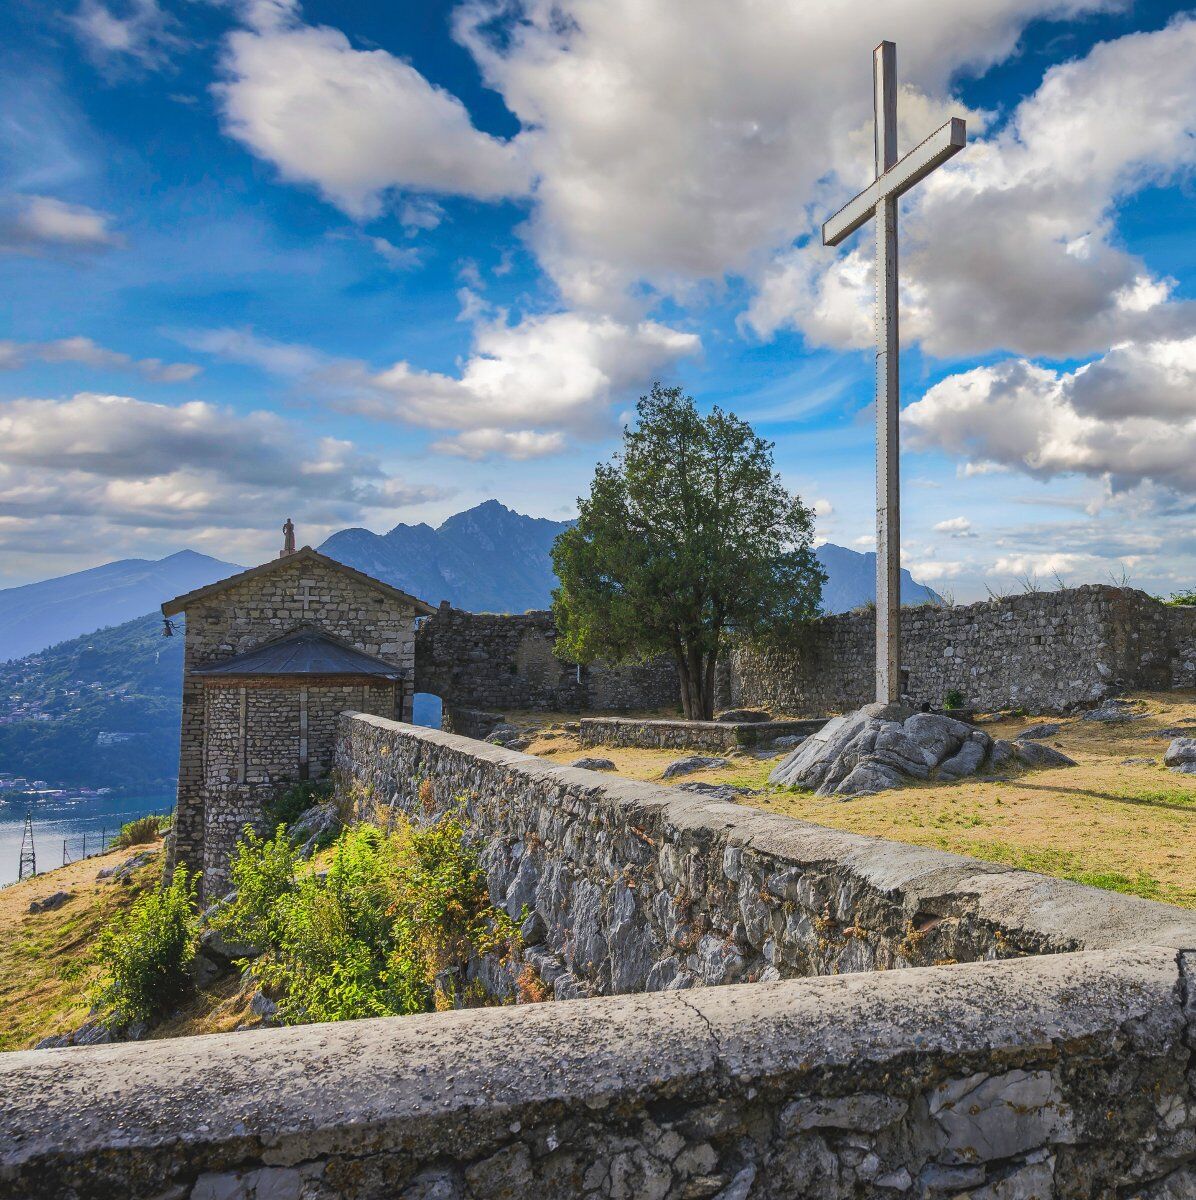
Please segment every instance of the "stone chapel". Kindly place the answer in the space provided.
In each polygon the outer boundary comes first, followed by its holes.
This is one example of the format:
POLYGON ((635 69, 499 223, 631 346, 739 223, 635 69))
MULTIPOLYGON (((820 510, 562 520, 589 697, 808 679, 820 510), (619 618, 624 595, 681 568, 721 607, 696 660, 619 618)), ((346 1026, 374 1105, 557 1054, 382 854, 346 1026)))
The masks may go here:
POLYGON ((288 519, 283 550, 276 559, 175 598, 161 605, 167 633, 173 632, 172 617, 185 613, 181 741, 173 860, 203 874, 202 892, 210 900, 226 891, 232 854, 245 824, 261 829, 266 804, 285 788, 305 779, 319 779, 330 771, 337 715, 347 709, 410 721, 414 688, 414 634, 417 620, 436 611, 428 603, 306 547, 295 549, 293 527, 288 519))

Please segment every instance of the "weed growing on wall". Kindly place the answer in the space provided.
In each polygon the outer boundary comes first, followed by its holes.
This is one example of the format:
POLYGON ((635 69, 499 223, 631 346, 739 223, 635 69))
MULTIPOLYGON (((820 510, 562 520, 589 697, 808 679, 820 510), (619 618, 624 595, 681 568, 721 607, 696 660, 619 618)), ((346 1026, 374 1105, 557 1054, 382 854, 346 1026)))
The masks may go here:
POLYGON ((111 1007, 108 1023, 117 1025, 150 1020, 173 1008, 191 988, 190 970, 198 944, 198 922, 195 879, 181 866, 177 867, 169 886, 145 892, 127 911, 116 916, 98 938, 95 956, 102 973, 94 997, 98 1004, 111 1007))
POLYGON ((486 1002, 481 988, 466 981, 467 964, 481 954, 508 954, 518 936, 513 921, 490 905, 485 876, 457 818, 446 816, 426 827, 417 827, 401 817, 388 831, 361 824, 344 831, 335 843, 327 875, 300 872, 297 853, 281 827, 269 841, 247 834, 231 867, 237 897, 214 922, 233 936, 266 948, 253 969, 266 990, 278 998, 278 1018, 288 1024, 403 1014, 486 1002))
POLYGON ((309 781, 298 783, 288 788, 275 798, 267 807, 266 815, 271 825, 281 824, 289 826, 297 821, 299 817, 314 805, 328 799, 332 793, 332 785, 328 781, 309 781))

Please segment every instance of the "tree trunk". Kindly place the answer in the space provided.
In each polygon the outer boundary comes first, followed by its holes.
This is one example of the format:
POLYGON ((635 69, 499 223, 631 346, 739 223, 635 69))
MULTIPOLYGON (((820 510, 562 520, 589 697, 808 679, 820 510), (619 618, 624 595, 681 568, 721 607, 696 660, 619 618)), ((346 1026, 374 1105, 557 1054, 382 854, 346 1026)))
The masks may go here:
POLYGON ((703 674, 702 703, 703 719, 712 720, 714 716, 715 694, 717 683, 717 664, 718 654, 717 650, 708 655, 703 674))
POLYGON ((714 713, 717 659, 717 650, 706 657, 698 649, 682 645, 675 648, 674 657, 680 685, 683 712, 687 720, 712 720, 714 713))
POLYGON ((675 661, 680 687, 681 700, 684 717, 688 720, 694 719, 694 698, 693 683, 685 654, 679 648, 674 654, 675 661))

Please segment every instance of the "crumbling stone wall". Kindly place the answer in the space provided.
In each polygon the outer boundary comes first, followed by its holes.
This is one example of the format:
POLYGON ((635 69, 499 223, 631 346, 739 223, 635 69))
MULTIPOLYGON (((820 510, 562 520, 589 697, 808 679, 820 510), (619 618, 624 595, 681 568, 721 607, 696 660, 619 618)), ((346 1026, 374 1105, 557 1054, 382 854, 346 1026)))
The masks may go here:
POLYGON ((463 806, 469 827, 480 842, 492 898, 525 925, 523 962, 484 978, 492 991, 509 993, 522 965, 530 965, 558 999, 895 968, 1117 946, 1196 944, 1196 913, 948 854, 829 829, 688 792, 546 763, 538 758, 435 730, 418 729, 375 717, 347 713, 342 720, 334 774, 339 792, 367 820, 380 804, 394 806, 418 821, 463 806))
POLYGON ((556 627, 551 613, 546 611, 516 615, 476 614, 450 608, 446 603, 431 617, 422 622, 415 639, 416 690, 439 695, 447 705, 486 710, 525 709, 543 711, 647 711, 678 708, 680 695, 675 669, 667 658, 642 665, 616 666, 593 664, 579 668, 555 657, 556 627))
MULTIPOLYGON (((1059 712, 1129 688, 1196 687, 1196 608, 1175 608, 1133 589, 1095 585, 1023 595, 951 608, 928 606, 903 609, 903 665, 908 669, 913 697, 939 705, 949 691, 958 690, 970 704, 988 709, 1022 706, 1034 712, 1059 712)), ((674 668, 668 658, 633 667, 590 666, 579 671, 551 654, 556 632, 550 612, 509 615, 470 614, 444 607, 420 628, 416 638, 417 689, 437 694, 449 705, 489 710, 534 709, 551 711, 642 712, 678 708, 679 692, 674 668)), ((758 707, 789 716, 820 716, 853 709, 873 698, 874 618, 870 612, 826 617, 795 631, 791 642, 779 650, 735 650, 720 667, 718 707, 758 707)))
MULTIPOLYGON (((910 696, 938 705, 951 690, 959 691, 968 703, 985 710, 1021 706, 1033 712, 1059 712, 1121 690, 1196 686, 1196 622, 1186 610, 1169 607, 1136 590, 1096 585, 1072 589, 1022 595, 951 608, 927 606, 902 609, 903 666, 908 669, 910 696)), ((730 705, 768 708, 777 713, 817 715, 851 710, 873 698, 874 616, 869 612, 823 618, 796 632, 791 646, 773 651, 738 650, 731 656, 728 695, 730 705)))
POLYGON ((1173 687, 1196 688, 1196 606, 1170 607, 1171 639, 1171 650, 1170 671, 1173 687))

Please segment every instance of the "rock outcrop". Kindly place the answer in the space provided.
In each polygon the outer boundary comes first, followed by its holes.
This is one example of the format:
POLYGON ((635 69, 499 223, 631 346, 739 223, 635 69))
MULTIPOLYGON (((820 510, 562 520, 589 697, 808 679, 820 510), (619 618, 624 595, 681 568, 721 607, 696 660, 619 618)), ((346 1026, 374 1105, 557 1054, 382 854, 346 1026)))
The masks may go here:
POLYGON ((1040 742, 994 740, 981 730, 947 716, 915 711, 903 705, 872 704, 829 721, 819 732, 810 736, 775 768, 769 776, 770 783, 812 790, 819 796, 838 795, 848 797, 878 792, 914 781, 953 780, 1018 764, 1037 767, 1074 765, 1073 760, 1040 742))
POLYGON ((1196 737, 1178 737, 1171 742, 1164 756, 1164 764, 1177 773, 1196 775, 1196 737))
POLYGON ((667 780, 702 770, 720 768, 729 765, 728 760, 720 757, 697 755, 690 755, 675 760, 667 765, 662 774, 662 779, 667 780))

